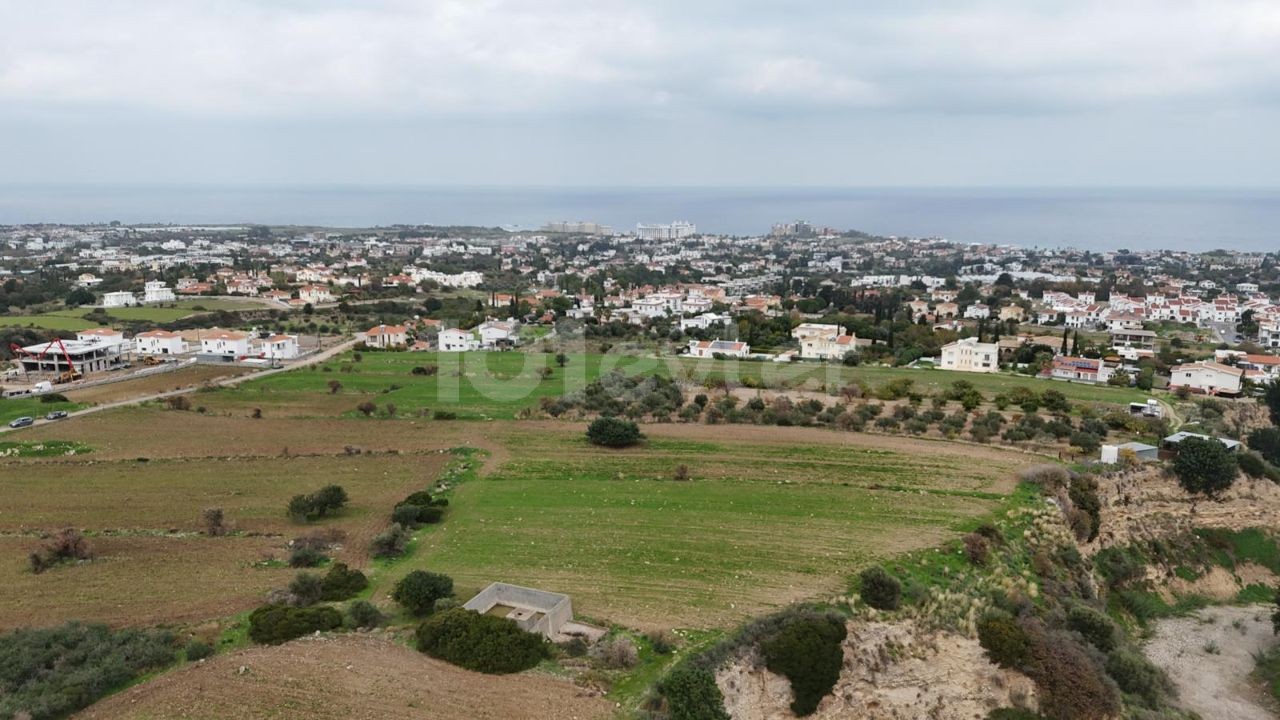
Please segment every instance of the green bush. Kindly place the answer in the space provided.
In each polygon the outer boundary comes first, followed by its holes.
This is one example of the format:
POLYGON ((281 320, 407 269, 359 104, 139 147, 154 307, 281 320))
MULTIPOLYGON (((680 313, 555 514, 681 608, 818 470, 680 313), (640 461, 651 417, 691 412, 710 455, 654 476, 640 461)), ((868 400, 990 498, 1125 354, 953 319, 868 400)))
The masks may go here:
POLYGON ((393 523, 376 536, 370 543, 370 553, 377 558, 393 557, 402 554, 406 549, 409 538, 409 534, 401 524, 393 523))
POLYGON ((66 396, 60 393, 47 393, 40 396, 40 401, 43 403, 47 403, 51 404, 56 403, 66 403, 70 402, 66 396))
POLYGON ((1066 620, 1068 628, 1080 633, 1089 643, 1104 653, 1112 651, 1116 647, 1119 637, 1119 631, 1115 624, 1103 613, 1084 605, 1075 605, 1069 609, 1066 620))
POLYGON ((328 558, 325 554, 315 548, 309 547, 298 547, 291 551, 288 563, 290 567, 297 568, 306 568, 315 567, 323 563, 328 558))
POLYGON ((298 605, 305 606, 313 605, 320 600, 323 594, 323 578, 311 573, 301 572, 290 583, 288 589, 298 605))
POLYGON ((844 623, 840 618, 831 616, 799 617, 784 626, 777 634, 761 643, 761 650, 767 669, 789 678, 794 699, 790 706, 793 713, 801 717, 813 713, 822 699, 831 691, 838 679, 843 662, 842 643, 847 635, 844 623))
POLYGON ((1268 476, 1268 464, 1263 458, 1254 452, 1244 451, 1237 452, 1237 460, 1239 468, 1247 475, 1252 478, 1262 478, 1268 476))
POLYGON ((636 422, 613 417, 602 417, 593 421, 589 426, 586 432, 587 440, 596 445, 618 448, 630 446, 639 442, 643 437, 636 422))
POLYGON ((250 615, 250 623, 249 636, 253 641, 264 644, 279 644, 318 631, 327 631, 339 628, 342 624, 342 615, 335 609, 327 606, 307 607, 294 607, 283 605, 265 605, 254 610, 250 615))
POLYGON ((1250 449, 1255 451, 1272 464, 1280 465, 1280 427, 1267 427, 1254 430, 1247 437, 1247 444, 1250 449))
POLYGON ((168 665, 176 659, 174 636, 169 632, 131 629, 114 631, 105 626, 70 623, 52 628, 17 630, 0 635, 0 717, 13 718, 23 711, 34 720, 64 717, 91 704, 99 698, 148 672, 168 665))
POLYGON ((187 661, 197 661, 212 656, 215 650, 209 644, 199 640, 192 640, 185 646, 185 656, 187 661))
POLYGON ((1078 718, 1109 718, 1118 716, 1121 708, 1120 698, 1102 670, 1079 643, 1068 634, 1034 626, 1028 634, 1031 638, 1030 660, 1025 671, 1037 684, 1041 713, 1052 720, 1074 720, 1078 718))
POLYGON ((416 633, 418 649, 427 654, 473 671, 497 674, 513 673, 531 668, 550 655, 549 645, 541 635, 524 631, 511 620, 476 613, 460 608, 454 608, 436 614, 421 624, 416 633))
POLYGON ((1172 694, 1172 686, 1167 677, 1138 652, 1127 650, 1120 650, 1111 654, 1107 659, 1105 666, 1106 671, 1124 693, 1139 697, 1148 708, 1155 709, 1161 706, 1164 699, 1172 694))
POLYGON ((978 621, 977 628, 979 642, 992 662, 1003 667, 1017 669, 1024 667, 1030 656, 1030 638, 1013 617, 1003 612, 991 612, 978 621))
POLYGON ((346 505, 349 499, 344 489, 337 485, 327 485, 315 493, 296 495, 288 502, 287 512, 290 517, 299 521, 308 521, 317 519, 339 510, 346 505))
POLYGON ((1191 437, 1184 440, 1178 444, 1178 453, 1173 462, 1173 470, 1183 488, 1189 493, 1202 494, 1213 497, 1230 487, 1238 476, 1238 466, 1235 456, 1218 440, 1191 437))
POLYGON ((1043 720, 1043 716, 1029 710, 1014 708, 999 708, 991 711, 986 717, 986 720, 1043 720))
POLYGON ((673 669, 657 686, 658 691, 666 701, 667 713, 670 720, 729 720, 729 716, 723 707, 723 696, 715 681, 713 673, 706 668, 688 663, 684 663, 673 669))
POLYGON ((367 600, 354 600, 347 608, 347 613, 351 626, 355 628, 374 628, 382 624, 384 617, 377 607, 367 600))
POLYGON ((453 595, 453 580, 447 576, 422 570, 415 570, 399 580, 393 588, 392 598, 414 615, 421 616, 430 613, 438 599, 447 598, 453 595))
POLYGON ((336 563, 323 578, 322 585, 321 599, 327 601, 334 601, 345 600, 363 591, 369 584, 365 575, 360 570, 352 570, 344 563, 336 563))
POLYGON ((873 566, 863 571, 860 575, 860 595, 863 601, 872 607, 881 610, 896 610, 900 605, 902 589, 900 582, 879 566, 873 566))
POLYGON ((403 502, 395 507, 392 514, 392 521, 406 527, 415 527, 425 524, 434 524, 442 521, 445 508, 439 506, 411 504, 403 502))

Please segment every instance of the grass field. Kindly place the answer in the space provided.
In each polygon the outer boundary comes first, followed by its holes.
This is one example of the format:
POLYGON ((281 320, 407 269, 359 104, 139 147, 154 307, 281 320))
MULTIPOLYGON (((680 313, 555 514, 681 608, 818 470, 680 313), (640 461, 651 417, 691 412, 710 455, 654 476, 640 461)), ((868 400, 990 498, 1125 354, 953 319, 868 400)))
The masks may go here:
POLYGON ((462 596, 493 581, 506 581, 569 593, 581 615, 638 627, 717 627, 792 601, 840 592, 853 572, 872 560, 938 543, 999 505, 1020 456, 984 449, 982 463, 954 455, 943 443, 904 442, 891 449, 841 444, 837 432, 780 433, 775 430, 675 426, 640 449, 619 452, 595 449, 562 424, 545 423, 534 428, 518 424, 500 438, 509 454, 490 474, 456 488, 446 524, 427 532, 416 554, 380 576, 379 593, 407 570, 422 567, 452 575, 462 596), (692 481, 671 480, 676 467, 688 465, 692 481), (694 433, 695 439, 667 437, 694 433))
POLYGON ((24 416, 41 417, 54 410, 73 410, 84 406, 75 402, 42 402, 39 397, 17 397, 0 399, 0 423, 6 425, 15 418, 24 416))
POLYGON ((872 367, 848 367, 832 364, 805 363, 787 364, 732 361, 572 354, 566 367, 556 367, 553 356, 540 353, 395 353, 367 352, 358 363, 349 352, 320 366, 280 374, 218 393, 218 397, 205 400, 208 408, 240 411, 253 406, 275 406, 289 416, 316 417, 355 412, 356 405, 370 401, 382 408, 393 403, 402 416, 424 408, 454 412, 462 419, 515 418, 522 409, 535 407, 541 398, 559 396, 582 387, 607 372, 617 369, 629 374, 659 374, 697 385, 718 379, 780 387, 826 391, 860 380, 876 387, 900 378, 910 378, 921 391, 938 392, 961 380, 971 383, 989 398, 1017 387, 1059 390, 1074 402, 1123 404, 1146 399, 1150 395, 1133 389, 1049 381, 1020 375, 960 373, 940 370, 872 367), (414 366, 438 366, 436 375, 413 375, 414 366), (342 389, 330 396, 329 382, 340 382, 342 389), (545 378, 539 373, 549 368, 552 374, 545 378))
MULTIPOLYGON (((202 298, 198 299, 185 299, 159 306, 148 306, 113 308, 106 310, 109 317, 122 321, 142 321, 158 323, 167 323, 205 311, 254 309, 263 307, 249 300, 240 300, 233 298, 202 298)), ((84 319, 91 310, 84 308, 72 308, 33 315, 14 315, 0 316, 0 326, 35 327, 54 330, 77 331, 100 324, 84 319)))
MULTIPOLYGON (((78 619, 133 624, 194 621, 231 615, 261 603, 265 590, 285 584, 293 571, 254 566, 266 557, 286 558, 288 540, 318 527, 341 529, 347 537, 333 556, 354 566, 366 565, 368 541, 385 526, 393 505, 408 493, 431 485, 448 456, 429 452, 409 456, 379 452, 348 455, 339 444, 325 454, 297 457, 250 455, 242 445, 216 443, 217 434, 205 433, 204 454, 148 459, 143 453, 164 441, 164 431, 142 432, 121 420, 157 414, 162 422, 195 413, 135 409, 102 414, 117 427, 85 456, 0 460, 0 491, 7 500, 0 516, 0 583, 13 590, 0 597, 0 629, 78 619), (96 557, 91 563, 56 568, 37 576, 26 569, 26 556, 39 546, 39 533, 72 526, 85 532, 96 557), (290 497, 331 483, 341 484, 351 496, 351 506, 336 517, 312 524, 296 524, 283 511, 290 497), (201 510, 214 506, 223 508, 234 535, 214 538, 201 536, 201 510)), ((94 436, 76 429, 94 427, 84 419, 36 430, 61 436, 94 436)))
POLYGON ((357 405, 368 400, 384 408, 386 403, 395 404, 402 415, 424 408, 456 412, 461 419, 514 418, 521 408, 532 407, 543 397, 554 397, 576 390, 608 371, 639 372, 654 366, 645 359, 573 354, 565 368, 558 367, 552 355, 517 353, 441 353, 365 352, 357 363, 349 352, 317 367, 279 374, 217 393, 218 397, 207 398, 209 407, 281 406, 291 408, 290 414, 326 416, 344 412, 354 414, 357 405), (436 375, 413 375, 414 367, 438 366, 436 375), (328 382, 341 382, 341 389, 331 396, 328 382), (551 375, 545 378, 539 373, 549 367, 551 375))

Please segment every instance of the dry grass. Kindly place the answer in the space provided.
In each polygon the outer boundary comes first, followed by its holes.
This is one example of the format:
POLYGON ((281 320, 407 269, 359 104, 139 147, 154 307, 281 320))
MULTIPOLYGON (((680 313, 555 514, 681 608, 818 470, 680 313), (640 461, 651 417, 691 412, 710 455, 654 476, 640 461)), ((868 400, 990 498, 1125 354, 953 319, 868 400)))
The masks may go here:
POLYGON ((292 571, 250 567, 264 553, 278 552, 279 540, 261 537, 229 537, 219 538, 148 536, 88 538, 96 558, 84 564, 62 566, 37 575, 30 573, 25 556, 39 544, 37 537, 0 537, 0 583, 6 589, 0 597, 0 629, 51 625, 74 619, 105 622, 114 625, 144 625, 191 622, 234 614, 259 604, 266 590, 285 584, 292 571))
POLYGON ((496 676, 473 673, 432 659, 380 635, 306 638, 282 646, 250 648, 172 672, 108 698, 76 716, 98 720, 158 718, 260 718, 367 719, 430 717, 434 720, 590 720, 613 717, 613 703, 587 694, 564 680, 538 674, 496 676))
POLYGON ((63 394, 76 403, 95 404, 105 404, 153 394, 198 386, 218 379, 242 375, 254 371, 248 367, 198 365, 167 372, 148 375, 132 379, 68 391, 63 394))

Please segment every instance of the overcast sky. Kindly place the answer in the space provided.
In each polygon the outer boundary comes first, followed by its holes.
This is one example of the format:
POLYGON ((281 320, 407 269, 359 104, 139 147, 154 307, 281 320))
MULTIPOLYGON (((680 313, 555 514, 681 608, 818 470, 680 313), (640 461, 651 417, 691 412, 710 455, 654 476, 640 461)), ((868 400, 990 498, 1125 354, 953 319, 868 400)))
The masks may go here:
POLYGON ((1165 0, 968 1, 740 0, 163 0, 0 0, 0 182, 310 184, 1009 186, 1280 186, 1280 2, 1165 0))

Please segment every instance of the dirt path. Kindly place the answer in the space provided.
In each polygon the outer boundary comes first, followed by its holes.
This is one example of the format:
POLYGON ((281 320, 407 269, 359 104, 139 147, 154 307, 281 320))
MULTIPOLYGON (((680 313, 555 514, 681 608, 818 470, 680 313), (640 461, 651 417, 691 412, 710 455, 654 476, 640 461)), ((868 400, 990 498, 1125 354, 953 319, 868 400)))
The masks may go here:
POLYGON ((1277 641, 1272 629, 1269 609, 1262 606, 1208 608, 1188 617, 1163 620, 1158 623, 1155 636, 1144 649, 1153 663, 1165 670, 1178 688, 1180 707, 1197 713, 1205 720, 1274 720, 1280 707, 1248 679, 1255 666, 1253 654, 1275 645, 1277 641))
POLYGON ((564 680, 531 673, 501 676, 473 673, 430 658, 381 634, 308 637, 277 647, 253 647, 186 666, 112 696, 74 717, 95 719, 154 718, 254 718, 277 717, 331 719, 429 718, 433 720, 601 720, 612 716, 613 704, 599 697, 593 697, 564 680))

